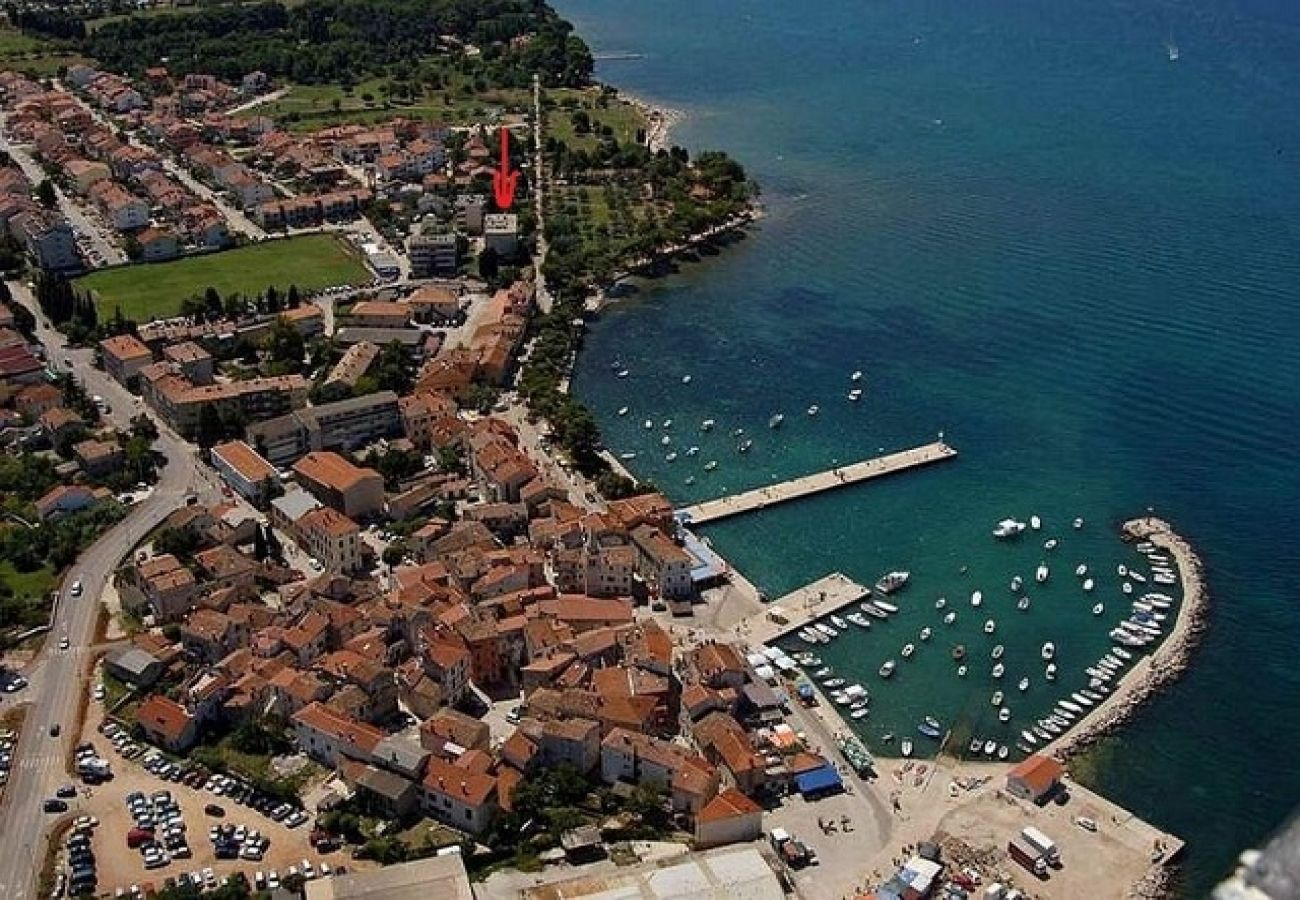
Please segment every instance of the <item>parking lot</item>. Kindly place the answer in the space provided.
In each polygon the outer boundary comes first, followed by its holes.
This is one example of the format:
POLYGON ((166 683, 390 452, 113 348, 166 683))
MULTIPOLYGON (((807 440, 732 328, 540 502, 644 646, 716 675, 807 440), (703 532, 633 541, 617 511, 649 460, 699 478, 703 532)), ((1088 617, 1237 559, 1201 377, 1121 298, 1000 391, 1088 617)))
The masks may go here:
POLYGON ((110 759, 115 777, 88 789, 89 797, 78 805, 78 811, 98 819, 89 847, 98 863, 98 884, 100 892, 150 883, 159 888, 169 880, 197 880, 207 888, 240 871, 255 885, 260 871, 264 882, 280 881, 293 871, 313 878, 336 871, 340 863, 355 869, 351 860, 338 853, 321 854, 310 845, 311 820, 303 810, 260 795, 235 779, 194 768, 188 770, 109 725, 102 726, 106 732, 94 732, 96 721, 87 721, 87 740, 97 755, 110 759))

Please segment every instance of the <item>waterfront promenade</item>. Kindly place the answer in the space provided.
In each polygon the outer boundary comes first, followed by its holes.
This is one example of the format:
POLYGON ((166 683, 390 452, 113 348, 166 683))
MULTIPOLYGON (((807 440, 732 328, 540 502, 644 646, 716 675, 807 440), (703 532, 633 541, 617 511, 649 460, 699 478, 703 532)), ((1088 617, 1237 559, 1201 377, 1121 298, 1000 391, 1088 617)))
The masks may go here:
POLYGON ((956 450, 940 440, 932 443, 866 460, 795 478, 784 482, 697 504, 678 510, 678 516, 686 524, 696 526, 857 483, 957 457, 956 450))

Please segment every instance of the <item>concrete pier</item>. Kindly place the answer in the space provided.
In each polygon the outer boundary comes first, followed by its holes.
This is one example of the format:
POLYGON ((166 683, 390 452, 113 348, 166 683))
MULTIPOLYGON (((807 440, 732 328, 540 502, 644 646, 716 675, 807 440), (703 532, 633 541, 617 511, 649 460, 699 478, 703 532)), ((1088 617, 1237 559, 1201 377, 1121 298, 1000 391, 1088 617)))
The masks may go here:
POLYGON ((834 572, 778 599, 759 612, 740 622, 736 629, 738 635, 755 645, 772 643, 783 636, 797 631, 811 622, 835 612, 854 603, 870 592, 868 587, 857 583, 840 572, 834 572))
POLYGON ((700 525, 822 492, 957 457, 957 451, 942 441, 932 443, 796 478, 780 483, 701 503, 678 510, 677 515, 687 524, 700 525))

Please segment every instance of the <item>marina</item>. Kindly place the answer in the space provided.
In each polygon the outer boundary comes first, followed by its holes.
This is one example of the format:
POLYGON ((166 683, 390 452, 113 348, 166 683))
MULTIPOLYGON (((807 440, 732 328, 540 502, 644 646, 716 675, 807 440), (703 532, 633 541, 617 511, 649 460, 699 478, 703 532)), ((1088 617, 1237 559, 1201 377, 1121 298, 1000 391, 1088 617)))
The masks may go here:
POLYGON ((688 525, 696 526, 869 480, 955 458, 958 452, 941 440, 932 443, 795 478, 776 484, 688 506, 677 511, 678 518, 688 525))

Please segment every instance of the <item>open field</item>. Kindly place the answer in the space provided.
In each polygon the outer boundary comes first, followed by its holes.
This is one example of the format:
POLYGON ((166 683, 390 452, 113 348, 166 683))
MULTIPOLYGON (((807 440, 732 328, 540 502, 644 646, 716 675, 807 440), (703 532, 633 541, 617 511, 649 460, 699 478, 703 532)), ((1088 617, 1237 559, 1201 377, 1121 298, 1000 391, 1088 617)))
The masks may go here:
POLYGON ((89 61, 83 57, 63 48, 59 45, 33 36, 24 34, 12 28, 0 28, 0 69, 15 69, 36 77, 56 75, 59 68, 89 61))
POLYGON ((201 294, 211 286, 224 297, 233 293, 256 295, 273 286, 282 291, 295 284, 304 292, 331 285, 367 283, 371 278, 357 251, 335 234, 320 234, 266 242, 223 252, 158 264, 136 265, 99 271, 78 279, 77 286, 93 292, 101 315, 111 315, 117 305, 126 317, 141 322, 177 315, 185 298, 201 294))
POLYGON ((288 93, 274 101, 245 110, 243 116, 267 115, 290 130, 306 131, 344 124, 371 124, 399 117, 455 124, 465 124, 491 121, 511 110, 525 110, 532 95, 525 89, 500 89, 476 93, 465 90, 429 90, 413 98, 384 96, 385 79, 369 79, 348 90, 337 84, 291 86, 288 93))
POLYGON ((572 149, 590 151, 596 147, 599 135, 607 126, 620 144, 635 142, 638 131, 646 127, 646 121, 640 110, 630 103, 617 98, 604 96, 598 87, 580 91, 547 91, 547 101, 555 105, 547 111, 547 135, 565 143, 572 149), (578 112, 585 113, 590 127, 582 134, 578 134, 574 119, 578 112))
POLYGON ((12 593, 12 599, 5 600, 6 618, 5 626, 18 625, 23 627, 43 623, 48 615, 48 598, 55 585, 55 574, 48 565, 31 572, 18 572, 9 561, 0 561, 0 580, 12 593))

